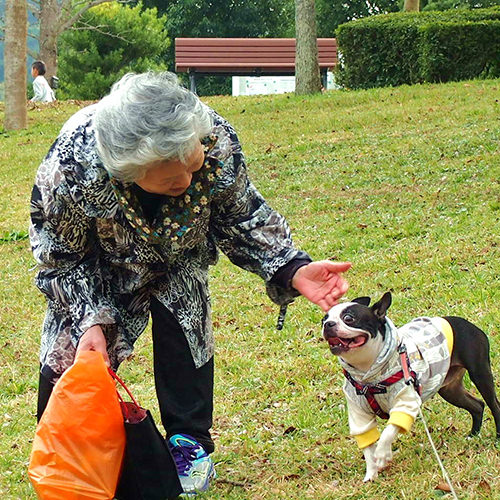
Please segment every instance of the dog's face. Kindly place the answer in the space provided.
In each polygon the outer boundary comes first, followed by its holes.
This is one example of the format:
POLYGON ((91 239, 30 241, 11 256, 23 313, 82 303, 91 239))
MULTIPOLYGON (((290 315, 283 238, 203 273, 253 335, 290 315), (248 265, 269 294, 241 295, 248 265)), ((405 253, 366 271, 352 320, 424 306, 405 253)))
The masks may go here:
POLYGON ((355 299, 351 302, 336 305, 327 313, 323 319, 323 336, 328 343, 332 353, 340 356, 354 350, 364 346, 379 335, 383 338, 385 334, 385 314, 391 303, 391 295, 388 291, 380 301, 369 307, 370 297, 362 297, 355 299))

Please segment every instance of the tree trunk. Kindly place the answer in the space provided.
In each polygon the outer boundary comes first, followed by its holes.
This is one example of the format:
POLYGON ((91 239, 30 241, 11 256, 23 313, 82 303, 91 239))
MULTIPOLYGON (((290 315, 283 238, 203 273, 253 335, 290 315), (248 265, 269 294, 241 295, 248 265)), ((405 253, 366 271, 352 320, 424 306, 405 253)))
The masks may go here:
POLYGON ((46 65, 46 70, 45 78, 50 82, 51 77, 57 74, 57 39, 59 34, 60 26, 61 7, 57 0, 41 0, 39 18, 40 25, 39 44, 39 59, 43 61, 46 65))
POLYGON ((311 94, 316 93, 321 91, 321 85, 318 55, 316 28, 316 23, 315 4, 314 0, 295 0, 296 45, 296 58, 295 65, 296 87, 295 91, 297 95, 311 94))
POLYGON ((27 7, 26 0, 6 0, 5 9, 5 32, 4 55, 5 101, 5 113, 4 126, 6 130, 15 130, 27 128, 27 73, 26 67, 27 61, 27 7))
POLYGON ((420 0, 405 0, 403 10, 406 11, 420 11, 420 0))

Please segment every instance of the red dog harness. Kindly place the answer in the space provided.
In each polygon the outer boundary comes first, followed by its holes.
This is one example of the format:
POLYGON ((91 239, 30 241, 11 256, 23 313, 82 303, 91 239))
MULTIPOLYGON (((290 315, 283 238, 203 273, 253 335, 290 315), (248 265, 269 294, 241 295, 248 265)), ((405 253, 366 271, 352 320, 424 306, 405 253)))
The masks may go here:
POLYGON ((406 346, 401 343, 398 347, 402 369, 381 382, 374 384, 362 384, 354 379, 344 368, 343 372, 345 377, 354 387, 357 394, 365 397, 368 403, 376 415, 383 419, 389 419, 389 415, 383 411, 376 399, 374 395, 387 393, 387 387, 403 379, 408 386, 411 382, 414 386, 416 391, 421 395, 421 388, 416 373, 411 368, 407 354, 406 346))

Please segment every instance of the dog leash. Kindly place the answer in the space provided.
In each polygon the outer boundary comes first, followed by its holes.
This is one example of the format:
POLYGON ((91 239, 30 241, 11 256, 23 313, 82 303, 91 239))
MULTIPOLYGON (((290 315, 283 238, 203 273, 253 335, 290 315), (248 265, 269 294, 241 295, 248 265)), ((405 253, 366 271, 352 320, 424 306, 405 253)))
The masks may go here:
POLYGON ((448 485, 451 493, 454 499, 458 500, 458 497, 454 489, 450 479, 444 466, 440 458, 436 447, 433 441, 430 433, 425 419, 422 412, 421 407, 419 407, 419 414, 424 426, 427 435, 434 453, 439 464, 444 478, 448 485))
MULTIPOLYGON (((421 388, 416 373, 412 371, 409 360, 406 347, 402 342, 398 347, 398 354, 399 352, 405 383, 408 385, 412 385, 417 393, 421 396, 421 388)), ((448 485, 451 493, 456 500, 458 500, 458 498, 443 463, 440 458, 436 447, 433 441, 425 419, 422 412, 421 406, 419 406, 419 414, 424 426, 428 438, 441 470, 444 478, 448 485)))

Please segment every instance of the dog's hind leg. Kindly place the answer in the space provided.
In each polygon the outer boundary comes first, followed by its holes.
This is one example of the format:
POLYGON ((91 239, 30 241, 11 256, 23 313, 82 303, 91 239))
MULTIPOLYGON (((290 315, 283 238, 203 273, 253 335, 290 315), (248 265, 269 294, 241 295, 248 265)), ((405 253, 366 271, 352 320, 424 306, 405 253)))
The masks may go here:
MULTIPOLYGON (((453 317, 444 318, 450 323, 453 329, 455 337, 455 346, 453 350, 451 363, 452 367, 458 365, 467 369, 471 380, 477 388, 486 403, 491 411, 495 422, 497 439, 500 438, 500 404, 495 392, 495 387, 491 367, 489 351, 489 342, 485 333, 473 324, 461 318, 453 317)), ((471 411, 473 418, 473 426, 471 434, 479 432, 479 427, 475 426, 474 415, 471 411)))
POLYGON ((481 366, 475 366, 474 369, 469 369, 469 375, 471 380, 477 388, 491 411, 495 422, 497 439, 500 439, 500 404, 496 395, 493 377, 491 371, 489 362, 481 366))
POLYGON ((484 403, 470 394, 463 385, 463 377, 465 370, 461 368, 457 369, 453 369, 455 372, 451 381, 444 386, 439 390, 439 394, 448 402, 453 405, 466 410, 472 415, 472 427, 469 435, 475 435, 479 433, 482 423, 484 408, 484 403))

